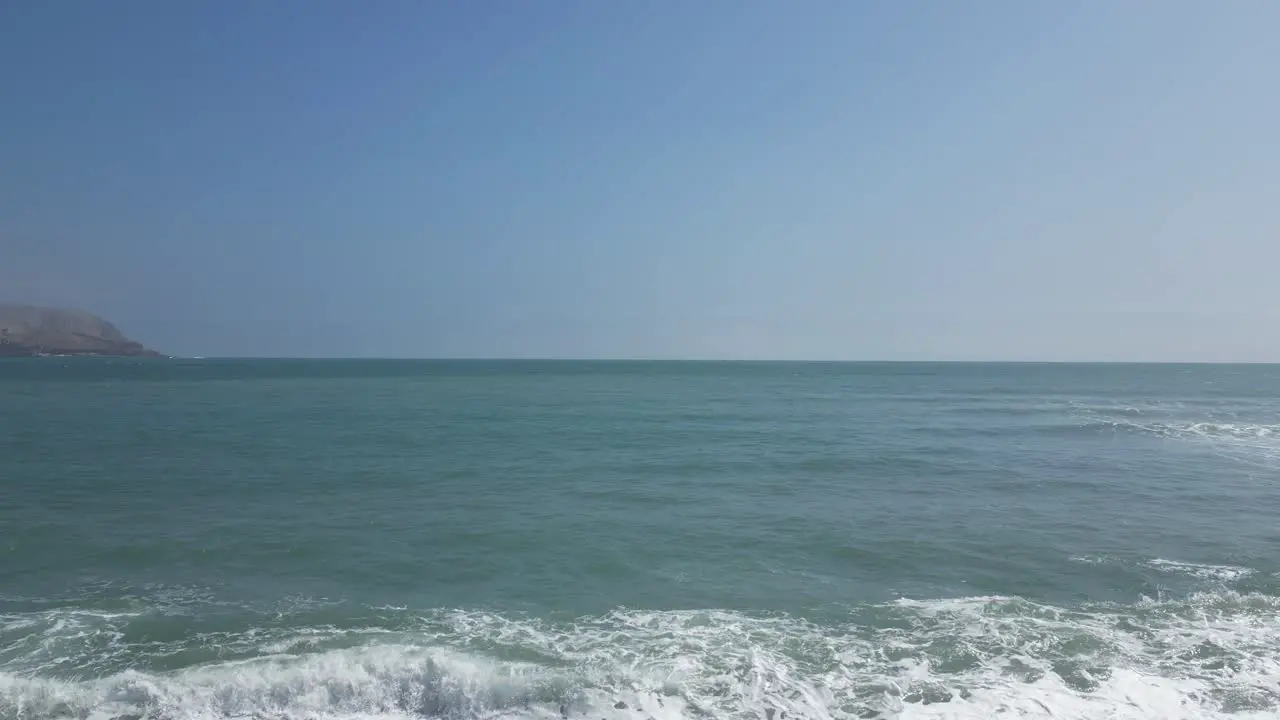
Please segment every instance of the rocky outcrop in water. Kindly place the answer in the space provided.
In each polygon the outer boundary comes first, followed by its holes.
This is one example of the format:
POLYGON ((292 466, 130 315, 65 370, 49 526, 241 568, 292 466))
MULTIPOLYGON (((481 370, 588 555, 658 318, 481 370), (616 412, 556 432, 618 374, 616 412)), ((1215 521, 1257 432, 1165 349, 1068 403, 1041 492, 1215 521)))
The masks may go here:
POLYGON ((126 337, 111 323, 97 316, 76 310, 0 304, 0 356, 81 355, 122 356, 159 356, 159 354, 126 337))

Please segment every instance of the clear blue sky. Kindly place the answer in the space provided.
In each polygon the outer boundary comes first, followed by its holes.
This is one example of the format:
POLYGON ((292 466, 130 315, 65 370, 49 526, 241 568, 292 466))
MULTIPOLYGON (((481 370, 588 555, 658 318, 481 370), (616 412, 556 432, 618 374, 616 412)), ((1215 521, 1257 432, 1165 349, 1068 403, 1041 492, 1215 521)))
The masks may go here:
POLYGON ((769 0, 477 2, 273 0, 266 2, 0 0, 0 298, 98 311, 150 346, 187 355, 942 359, 1280 360, 1280 3, 1269 0, 886 2, 769 0))

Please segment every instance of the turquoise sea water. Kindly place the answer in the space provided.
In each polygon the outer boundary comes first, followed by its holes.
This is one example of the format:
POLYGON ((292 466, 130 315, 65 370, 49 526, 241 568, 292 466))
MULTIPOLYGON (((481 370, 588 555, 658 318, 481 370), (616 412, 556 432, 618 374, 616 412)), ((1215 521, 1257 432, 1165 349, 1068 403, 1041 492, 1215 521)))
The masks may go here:
POLYGON ((1280 717, 1280 368, 1266 366, 113 360, 47 358, 0 362, 0 718, 675 718, 1203 718, 1280 717))

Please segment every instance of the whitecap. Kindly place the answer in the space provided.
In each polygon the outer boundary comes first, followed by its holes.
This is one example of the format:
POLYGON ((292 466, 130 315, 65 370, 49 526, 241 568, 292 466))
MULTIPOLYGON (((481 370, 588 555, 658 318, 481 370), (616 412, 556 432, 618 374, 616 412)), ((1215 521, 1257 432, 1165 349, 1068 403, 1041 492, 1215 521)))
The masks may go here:
POLYGON ((412 628, 348 630, 315 627, 290 631, 314 643, 289 643, 277 632, 227 639, 243 646, 258 641, 258 655, 166 672, 129 671, 95 679, 53 676, 42 670, 0 672, 0 717, 42 720, 58 717, 253 718, 562 718, 605 720, 700 718, 767 720, 882 718, 1139 718, 1208 719, 1276 716, 1280 711, 1280 598, 1220 591, 1174 600, 1064 607, 999 596, 900 601, 851 609, 845 621, 820 623, 787 615, 759 616, 724 610, 625 610, 564 622, 465 610, 427 611, 412 628), (327 648, 326 639, 357 644, 327 648))
POLYGON ((1162 572, 1184 575, 1207 581, 1230 582, 1235 582, 1255 573, 1251 568, 1227 565, 1201 564, 1175 561, 1156 558, 1147 562, 1147 566, 1162 572))

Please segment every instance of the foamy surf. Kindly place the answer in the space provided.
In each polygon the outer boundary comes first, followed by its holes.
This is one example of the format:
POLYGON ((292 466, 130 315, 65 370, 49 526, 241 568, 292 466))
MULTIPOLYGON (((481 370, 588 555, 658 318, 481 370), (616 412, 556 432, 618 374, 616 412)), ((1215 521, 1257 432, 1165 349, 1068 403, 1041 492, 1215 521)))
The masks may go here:
POLYGON ((1165 572, 1187 575, 1200 580, 1228 583, 1235 582, 1253 574, 1253 570, 1249 568, 1229 565, 1221 565, 1189 563, 1160 559, 1155 559, 1145 563, 1150 567, 1165 572))
MULTIPOLYGON (((1223 586, 1229 586, 1256 574, 1255 569, 1234 565, 1194 563, 1157 558, 1136 563, 1137 566, 1165 575, 1182 577, 1223 586)), ((1069 562, 1088 565, 1126 565, 1125 559, 1109 556, 1073 556, 1068 558, 1069 562)))
POLYGON ((81 718, 101 720, 116 718, 475 718, 559 718, 572 715, 611 718, 676 718, 686 716, 681 698, 627 686, 593 687, 590 672, 569 672, 523 663, 503 663, 446 649, 389 645, 301 656, 271 656, 248 661, 212 665, 161 675, 131 671, 100 680, 74 682, 0 675, 0 716, 18 718, 81 718))
POLYGON ((1276 422, 1274 411, 1268 408, 1269 419, 1244 419, 1233 413, 1226 416, 1210 412, 1207 417, 1194 409, 1159 405, 1145 408, 1086 406, 1077 405, 1073 412, 1089 426, 1115 432, 1133 432, 1174 441, 1198 444, 1219 454, 1246 463, 1271 467, 1280 459, 1280 422, 1276 422))
MULTIPOLYGON (((482 612, 438 611, 406 615, 404 625, 392 628, 249 630, 229 639, 238 649, 257 643, 259 655, 165 671, 143 669, 183 651, 182 645, 115 647, 135 656, 138 668, 95 678, 23 667, 23 657, 10 653, 0 676, 0 719, 17 720, 144 718, 159 720, 245 718, 300 720, 307 718, 589 718, 593 720, 665 720, 679 718, 756 718, 765 720, 883 718, 1156 718, 1185 719, 1275 717, 1280 713, 1280 601, 1270 596, 1215 592, 1177 600, 1063 608, 1003 596, 910 601, 858 608, 843 622, 820 623, 789 616, 761 617, 726 611, 624 611, 562 623, 482 612)), ((127 616, 101 620, 100 634, 41 621, 39 644, 87 654, 119 641, 127 616)), ((7 632, 21 633, 12 616, 7 632)))

